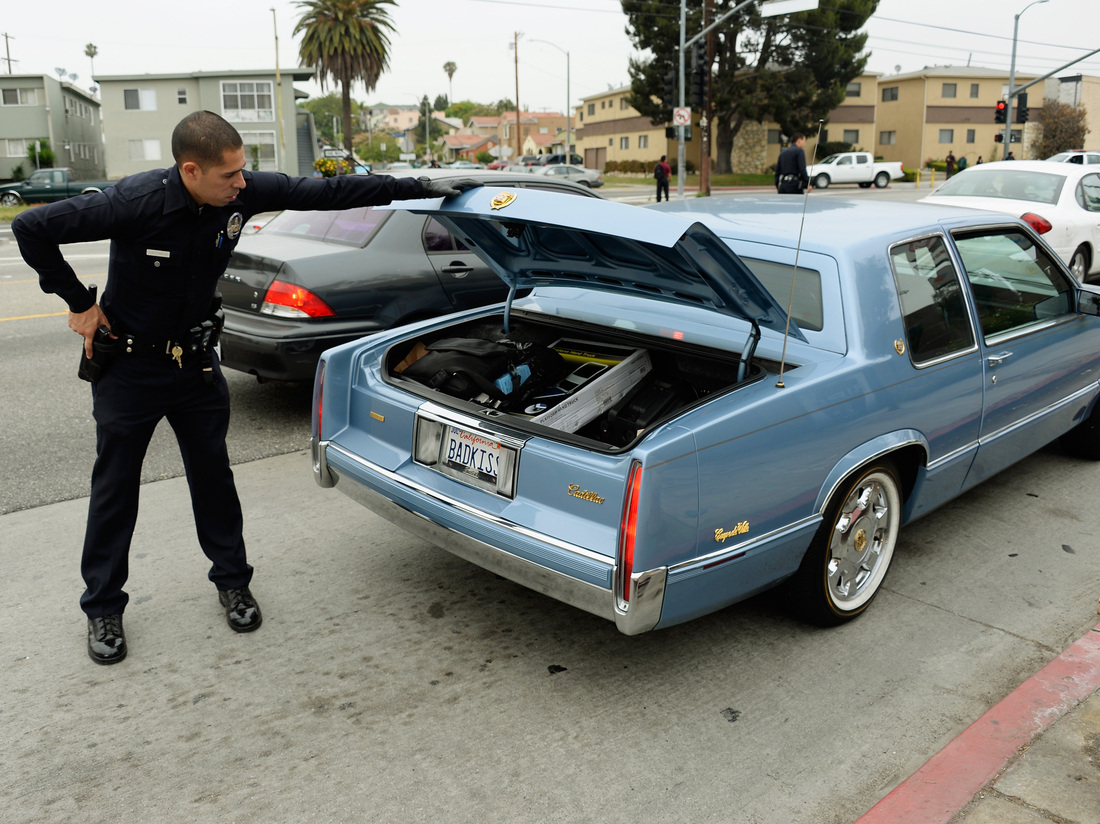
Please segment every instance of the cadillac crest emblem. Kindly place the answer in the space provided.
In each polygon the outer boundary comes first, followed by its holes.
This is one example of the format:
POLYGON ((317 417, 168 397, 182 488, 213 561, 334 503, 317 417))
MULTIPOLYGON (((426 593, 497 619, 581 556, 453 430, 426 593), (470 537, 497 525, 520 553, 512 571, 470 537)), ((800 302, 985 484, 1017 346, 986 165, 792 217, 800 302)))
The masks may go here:
POLYGON ((512 192, 502 192, 493 197, 490 205, 493 210, 499 210, 506 207, 516 200, 517 195, 512 192))

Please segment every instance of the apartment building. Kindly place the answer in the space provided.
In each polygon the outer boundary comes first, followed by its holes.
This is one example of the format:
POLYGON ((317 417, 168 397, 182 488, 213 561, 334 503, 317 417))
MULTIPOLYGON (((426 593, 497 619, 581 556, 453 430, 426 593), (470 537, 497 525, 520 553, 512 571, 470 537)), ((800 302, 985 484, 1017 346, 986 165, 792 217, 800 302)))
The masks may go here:
MULTIPOLYGON (((664 125, 654 126, 648 117, 642 115, 629 104, 631 86, 623 86, 584 98, 575 111, 576 135, 576 151, 583 156, 585 167, 603 170, 608 162, 637 161, 647 164, 655 161, 662 155, 676 156, 676 143, 667 139, 664 125)), ((688 142, 688 158, 696 164, 699 154, 698 129, 692 131, 694 140, 688 142)))
MULTIPOLYGON (((950 152, 972 164, 980 157, 985 161, 1004 159, 1003 144, 995 142, 995 136, 1003 133, 1005 125, 994 123, 995 104, 1008 94, 1008 75, 1003 71, 977 67, 933 66, 916 72, 882 77, 878 81, 877 133, 873 151, 888 161, 901 161, 905 168, 920 168, 929 160, 941 160, 950 152)), ((1011 150, 1017 159, 1033 158, 1032 143, 1039 133, 1037 114, 1043 103, 1044 85, 1038 84, 1029 90, 1030 121, 1026 124, 1013 124, 1011 128, 1011 150)), ((1030 82, 1035 77, 1017 74, 1016 86, 1030 82)))
POLYGON ((25 177, 35 170, 35 161, 28 158, 37 141, 46 141, 55 154, 54 166, 71 166, 77 176, 84 179, 100 179, 107 176, 100 102, 93 93, 62 80, 46 75, 22 74, 0 75, 0 180, 11 180, 17 167, 21 167, 25 177))
POLYGON ((172 165, 171 134, 178 121, 192 111, 207 109, 220 115, 235 126, 243 138, 247 156, 253 168, 296 175, 311 175, 318 148, 312 116, 296 107, 296 98, 309 96, 295 91, 292 82, 309 80, 313 75, 312 69, 299 68, 281 72, 277 78, 275 70, 123 75, 98 77, 107 145, 105 149, 107 174, 112 179, 144 170, 172 165))

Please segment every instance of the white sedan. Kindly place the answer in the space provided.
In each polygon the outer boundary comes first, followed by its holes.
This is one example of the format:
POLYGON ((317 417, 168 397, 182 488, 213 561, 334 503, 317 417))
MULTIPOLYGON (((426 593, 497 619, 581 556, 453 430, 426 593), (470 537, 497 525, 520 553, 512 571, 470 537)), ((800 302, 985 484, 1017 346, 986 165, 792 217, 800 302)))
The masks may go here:
POLYGON ((970 167, 951 178, 923 199, 922 203, 968 207, 1007 213, 1020 218, 1032 226, 1069 266, 1079 281, 1100 270, 1097 252, 1100 247, 1100 170, 1093 166, 1070 163, 1053 164, 1047 161, 999 161, 970 167))

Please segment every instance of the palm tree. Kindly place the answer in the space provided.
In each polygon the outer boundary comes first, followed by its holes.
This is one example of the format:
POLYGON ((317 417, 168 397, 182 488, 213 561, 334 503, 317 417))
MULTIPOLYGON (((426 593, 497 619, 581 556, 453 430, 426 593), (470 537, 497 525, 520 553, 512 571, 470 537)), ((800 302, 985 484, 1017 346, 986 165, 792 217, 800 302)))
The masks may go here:
POLYGON ((449 103, 454 103, 453 94, 453 90, 451 83, 453 76, 457 69, 457 65, 452 61, 448 61, 443 66, 443 71, 447 74, 449 83, 449 90, 448 99, 449 103))
POLYGON ((301 0, 296 4, 305 10, 294 30, 294 35, 303 33, 299 53, 301 66, 314 66, 316 77, 324 88, 326 80, 330 77, 341 85, 344 140, 344 149, 352 153, 352 125, 350 87, 353 82, 364 81, 368 93, 374 89, 381 74, 387 69, 390 43, 386 31, 396 31, 384 6, 396 6, 396 0, 301 0))
POLYGON ((85 47, 84 54, 90 59, 91 65, 91 71, 94 80, 94 59, 98 53, 97 47, 92 43, 88 43, 85 47))

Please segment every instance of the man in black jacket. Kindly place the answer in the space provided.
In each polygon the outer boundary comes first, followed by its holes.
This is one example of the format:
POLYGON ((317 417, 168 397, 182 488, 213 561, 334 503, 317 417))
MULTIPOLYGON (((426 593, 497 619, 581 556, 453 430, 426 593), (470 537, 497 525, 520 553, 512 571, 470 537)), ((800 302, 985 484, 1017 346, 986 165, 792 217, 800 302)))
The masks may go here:
POLYGON ((800 133, 795 133, 792 137, 791 144, 780 153, 775 170, 775 183, 778 193, 785 193, 802 194, 809 186, 806 161, 804 149, 805 141, 805 136, 800 133))
POLYGON ((88 619, 88 653, 97 664, 115 664, 128 654, 121 620, 127 601, 128 554, 137 516, 141 467, 153 430, 166 417, 178 440, 189 485, 199 544, 212 564, 208 577, 215 585, 230 628, 240 633, 257 629, 263 618, 249 587, 254 569, 248 564, 242 534, 243 518, 225 443, 229 419, 229 393, 215 353, 217 286, 246 221, 255 213, 292 208, 328 210, 387 204, 394 200, 457 195, 478 181, 399 178, 379 175, 311 179, 246 170, 246 154, 238 130, 215 113, 199 111, 186 116, 172 134, 173 167, 130 175, 106 190, 28 210, 15 219, 11 227, 25 261, 38 272, 42 290, 59 295, 69 306, 68 326, 84 337, 85 355, 92 358, 98 347, 113 351, 92 390, 97 446, 81 568, 86 587, 80 603, 88 619), (112 239, 107 281, 100 304, 64 259, 58 244, 112 239))

